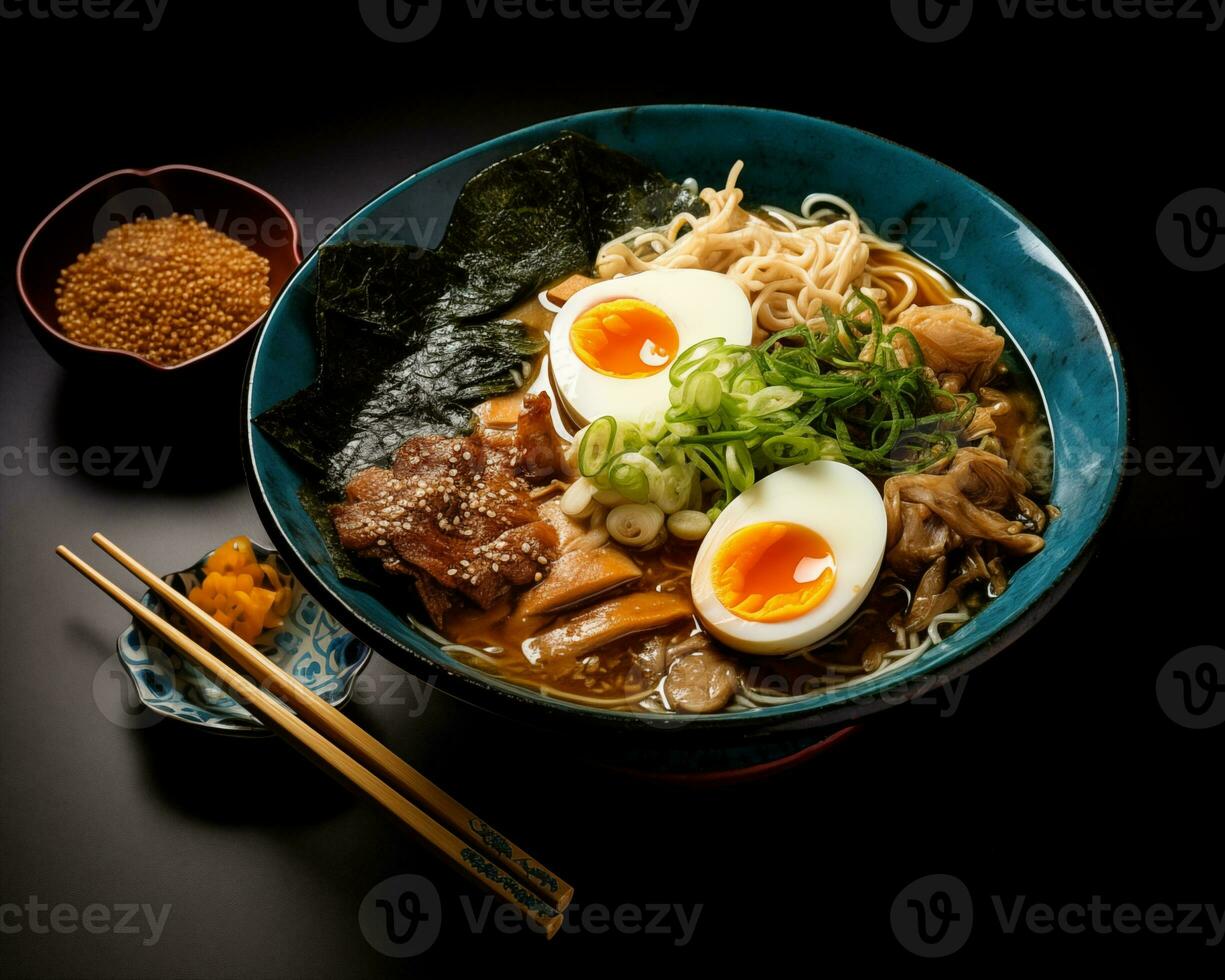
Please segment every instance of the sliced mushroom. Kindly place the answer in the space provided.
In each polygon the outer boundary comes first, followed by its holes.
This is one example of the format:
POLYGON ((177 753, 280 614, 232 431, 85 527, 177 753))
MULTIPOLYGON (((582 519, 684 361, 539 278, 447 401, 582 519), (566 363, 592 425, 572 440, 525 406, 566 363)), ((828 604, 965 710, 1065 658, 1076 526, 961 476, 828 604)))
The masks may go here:
POLYGON ((899 530, 898 539, 889 552, 889 562, 891 567, 907 580, 919 574, 936 559, 959 546, 962 540, 950 527, 925 504, 901 501, 897 508, 899 530))
MULTIPOLYGON (((1009 468, 1007 461, 971 446, 959 449, 946 472, 910 474, 892 477, 886 482, 883 493, 888 525, 888 562, 902 576, 915 574, 917 553, 906 541, 908 504, 925 506, 938 522, 943 522, 959 539, 993 541, 1012 554, 1029 555, 1040 551, 1045 543, 1040 536, 1027 532, 1022 522, 1007 519, 1000 511, 1013 506, 1021 506, 1016 501, 1028 487, 1023 476, 1009 468)), ((923 527, 933 533, 923 536, 937 542, 936 527, 923 527)))
POLYGON ((668 657, 670 661, 694 652, 711 649, 711 643, 709 637, 704 632, 699 632, 674 641, 667 648, 668 657))
POLYGON ((925 572, 917 588, 909 610, 903 622, 903 626, 908 632, 926 629, 934 618, 956 607, 959 601, 958 593, 953 589, 946 587, 947 556, 940 556, 925 572))
POLYGON ((1040 533, 1045 530, 1048 518, 1045 509, 1023 494, 1017 494, 1016 503, 1021 513, 1030 524, 1040 533))
POLYGON ((883 663, 886 654, 896 649, 896 645, 883 641, 871 643, 863 652, 861 660, 863 670, 867 673, 873 672, 880 668, 883 663))
POLYGON ((979 406, 974 409, 971 421, 961 433, 961 438, 968 442, 973 442, 985 436, 995 434, 996 428, 993 414, 986 408, 979 406))
POLYGON ((641 687, 653 687, 665 673, 669 659, 668 645, 666 639, 659 635, 651 635, 632 654, 632 670, 641 681, 641 687))
POLYGON ((960 394, 964 389, 966 381, 966 376, 958 372, 946 372, 938 376, 941 389, 953 394, 960 394))
POLYGON ((965 587, 973 582, 989 578, 989 574, 986 563, 980 553, 977 546, 971 545, 966 550, 958 576, 948 586, 960 594, 965 587))
POLYGON ((671 708, 687 713, 696 714, 715 712, 724 707, 734 694, 737 683, 737 672, 735 664, 727 658, 710 650, 702 650, 682 657, 673 663, 664 682, 664 694, 671 708))
POLYGON ((1003 560, 998 557, 987 563, 987 567, 989 574, 991 591, 993 596, 998 597, 1007 589, 1009 583, 1003 560))

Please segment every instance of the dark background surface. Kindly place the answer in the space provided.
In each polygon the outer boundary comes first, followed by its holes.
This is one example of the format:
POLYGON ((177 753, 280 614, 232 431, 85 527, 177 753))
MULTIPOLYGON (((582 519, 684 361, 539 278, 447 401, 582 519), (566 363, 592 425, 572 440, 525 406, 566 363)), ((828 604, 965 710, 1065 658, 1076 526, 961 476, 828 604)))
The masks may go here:
MULTIPOLYGON (((127 933, 21 929, 0 932, 0 967, 7 976, 433 976, 452 970, 924 968, 894 937, 889 908, 901 890, 924 874, 954 874, 972 894, 976 921, 967 946, 936 969, 1078 957, 1114 964, 1148 953, 1188 965, 1220 961, 1203 934, 1002 931, 991 896, 1049 903, 1224 903, 1217 794, 1221 730, 1190 731, 1164 715, 1153 693, 1161 666, 1186 647, 1221 642, 1218 489, 1211 474, 1166 474, 1160 455, 1129 478, 1094 559, 1062 603, 1032 633, 970 676, 954 711, 911 705, 888 712, 834 750, 780 775, 736 786, 666 785, 558 759, 583 749, 516 729, 411 684, 378 659, 355 719, 578 885, 579 906, 701 905, 692 939, 588 926, 553 941, 467 926, 463 903, 484 901, 422 848, 274 741, 225 740, 169 722, 136 729, 117 707, 122 689, 106 668, 125 616, 52 557, 57 542, 88 552, 88 533, 101 527, 154 568, 180 568, 234 532, 263 536, 242 478, 236 447, 238 384, 167 401, 65 374, 37 345, 22 321, 9 273, 0 294, 0 445, 172 447, 168 471, 155 489, 121 476, 0 476, 0 903, 171 905, 157 944, 127 933), (357 908, 373 886, 393 874, 423 874, 440 890, 441 938, 420 958, 387 959, 362 939, 357 908)), ((1206 446, 1221 453, 1219 272, 1187 274, 1166 260, 1153 233, 1158 214, 1176 194, 1221 182, 1214 137, 1222 35, 1198 21, 1015 16, 980 2, 968 30, 948 44, 919 44, 898 29, 887 3, 699 5, 689 31, 649 21, 471 18, 464 3, 447 3, 438 30, 411 45, 382 42, 363 25, 356 5, 247 4, 170 2, 156 31, 128 21, 23 16, 0 19, 7 150, 5 249, 10 262, 39 218, 79 185, 113 168, 189 161, 263 185, 301 215, 307 240, 409 172, 479 141, 551 116, 626 103, 706 101, 776 106, 856 125, 928 153, 986 184, 1047 233, 1093 290, 1122 346, 1132 399, 1132 443, 1142 451, 1206 446)))

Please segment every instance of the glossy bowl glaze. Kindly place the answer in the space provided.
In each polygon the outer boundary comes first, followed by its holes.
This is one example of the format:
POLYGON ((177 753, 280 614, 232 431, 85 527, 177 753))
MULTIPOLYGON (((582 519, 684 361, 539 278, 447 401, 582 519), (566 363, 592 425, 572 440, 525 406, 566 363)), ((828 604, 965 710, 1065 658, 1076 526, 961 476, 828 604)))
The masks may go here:
MULTIPOLYGON (((715 106, 653 106, 602 111, 548 122, 487 142, 426 168, 375 198, 335 232, 333 242, 361 236, 357 228, 395 224, 443 229, 463 181, 495 161, 572 129, 637 156, 676 179, 695 177, 702 186, 722 186, 735 159, 747 161, 741 183, 753 200, 795 207, 810 190, 832 191, 847 198, 872 227, 931 227, 917 219, 948 220, 962 232, 956 248, 931 249, 919 235, 907 243, 985 302, 1030 362, 1043 388, 1054 436, 1055 476, 1053 500, 1064 512, 1046 534, 1046 548, 1020 568, 1006 593, 940 644, 896 670, 878 673, 794 703, 704 716, 660 716, 578 706, 509 684, 461 662, 369 593, 337 579, 323 541, 295 495, 304 475, 294 461, 249 424, 244 448, 250 486, 262 519, 288 562, 342 623, 394 660, 468 702, 557 731, 599 731, 638 736, 662 749, 721 741, 743 747, 764 736, 790 737, 799 729, 828 729, 923 693, 999 652, 1032 625, 1066 591, 1115 501, 1126 438, 1126 394, 1118 348, 1083 285, 1043 235, 1006 204, 973 180, 909 149, 833 122, 770 110, 715 106), (678 733, 671 739, 656 738, 663 731, 678 733)), ((253 348, 245 394, 248 419, 305 386, 314 376, 312 256, 286 286, 253 348)))
MULTIPOLYGON (((272 734, 256 718, 167 642, 136 618, 117 638, 117 657, 133 682, 139 700, 153 712, 215 732, 236 735, 263 735, 272 734)), ((342 627, 305 589, 300 579, 294 576, 292 604, 281 625, 265 631, 253 644, 284 671, 329 703, 339 708, 351 698, 359 675, 369 661, 373 651, 342 627)), ((204 565, 210 555, 205 555, 188 568, 163 576, 166 582, 185 595, 205 578, 204 565)), ((139 601, 165 619, 175 620, 175 615, 162 598, 149 589, 139 601)), ((272 562, 284 577, 292 574, 279 555, 253 541, 252 545, 260 563, 272 562)))
POLYGON ((279 200, 253 184, 219 172, 188 165, 169 165, 147 170, 125 169, 103 175, 72 194, 42 220, 27 240, 19 255, 16 274, 18 292, 28 325, 47 351, 67 368, 147 380, 180 381, 184 376, 241 371, 255 330, 267 314, 258 317, 228 341, 178 365, 161 365, 133 353, 92 346, 67 338, 59 327, 55 291, 59 274, 115 226, 138 217, 159 218, 176 212, 195 215, 213 228, 224 231, 268 260, 270 292, 274 298, 302 260, 300 234, 292 215, 279 200))

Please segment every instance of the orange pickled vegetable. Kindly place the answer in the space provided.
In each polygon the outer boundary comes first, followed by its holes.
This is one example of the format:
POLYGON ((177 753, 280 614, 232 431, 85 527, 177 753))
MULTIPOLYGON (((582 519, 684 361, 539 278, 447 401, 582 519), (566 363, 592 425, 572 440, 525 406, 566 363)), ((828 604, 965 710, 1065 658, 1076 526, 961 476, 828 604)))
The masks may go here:
POLYGON ((189 600, 246 641, 253 642, 266 630, 281 625, 292 603, 292 583, 280 575, 272 563, 260 563, 248 538, 239 535, 217 548, 204 564, 205 579, 188 593, 189 600))
POLYGON ((204 568, 206 573, 215 572, 230 574, 246 573, 254 578, 260 574, 258 561, 249 538, 245 536, 238 536, 226 542, 215 550, 205 563, 204 568))

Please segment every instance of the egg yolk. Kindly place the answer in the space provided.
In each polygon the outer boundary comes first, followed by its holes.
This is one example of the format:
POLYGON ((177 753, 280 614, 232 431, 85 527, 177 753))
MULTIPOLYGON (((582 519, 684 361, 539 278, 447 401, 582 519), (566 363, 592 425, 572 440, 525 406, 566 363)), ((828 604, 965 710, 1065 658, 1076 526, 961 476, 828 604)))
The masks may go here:
POLYGON ((654 375, 669 365, 676 356, 679 348, 678 330, 666 313, 653 305, 639 299, 621 299, 597 305, 580 316, 570 328, 571 347, 584 363, 603 374, 620 378, 639 378, 654 375))
POLYGON ((724 606, 740 618, 756 622, 778 622, 793 619, 811 610, 824 600, 833 587, 836 571, 835 558, 829 545, 816 531, 798 524, 783 522, 764 522, 747 526, 734 533, 720 547, 713 558, 712 579, 715 595, 724 606))

